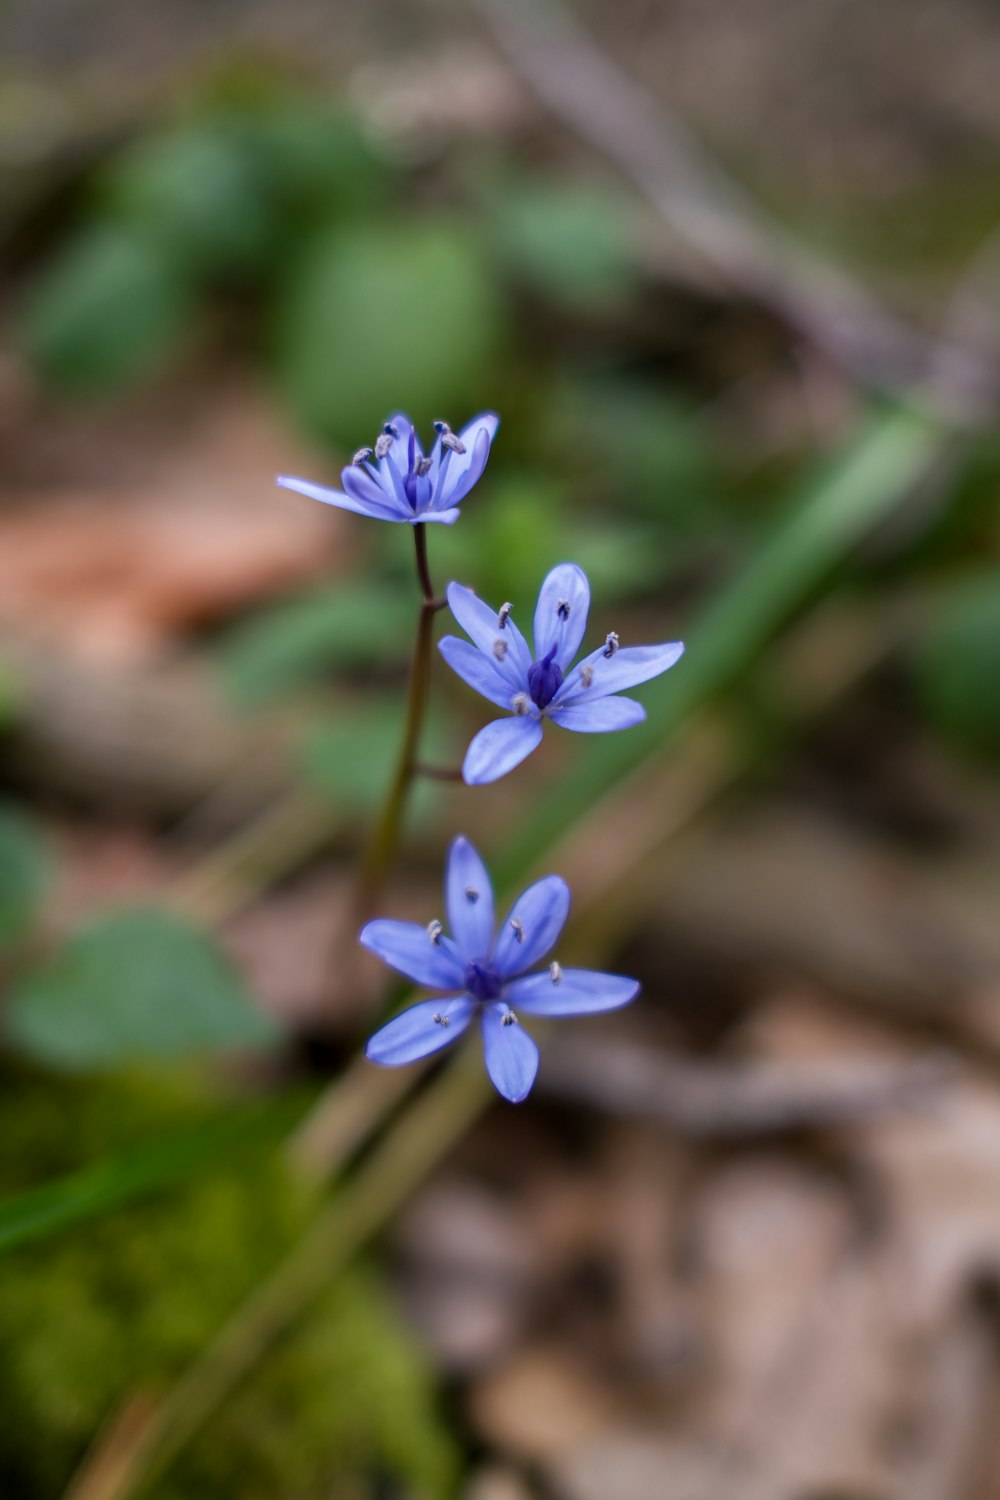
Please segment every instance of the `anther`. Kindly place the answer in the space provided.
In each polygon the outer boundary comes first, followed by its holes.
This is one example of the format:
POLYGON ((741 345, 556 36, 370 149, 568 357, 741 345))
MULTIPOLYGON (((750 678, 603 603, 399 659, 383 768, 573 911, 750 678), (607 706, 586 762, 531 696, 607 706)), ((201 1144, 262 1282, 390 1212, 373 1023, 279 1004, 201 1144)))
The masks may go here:
POLYGON ((425 456, 418 460, 416 467, 416 473, 418 477, 425 477, 432 465, 432 461, 430 457, 425 456))
POLYGON ((564 599, 559 599, 557 607, 557 617, 564 622, 568 620, 570 615, 570 604, 568 600, 564 599))
POLYGON ((498 627, 501 631, 505 629, 508 620, 512 613, 512 604, 506 601, 501 607, 498 613, 498 627))
POLYGON ((434 1013, 432 1018, 434 1022, 446 1028, 450 1025, 450 1019, 447 1015, 443 1015, 439 1013, 434 1013))
POLYGON ((562 971, 558 962, 552 961, 549 970, 550 978, 553 985, 560 985, 562 978, 562 971))
POLYGON ((351 461, 352 465, 357 466, 363 466, 365 462, 371 459, 374 451, 371 446, 365 446, 355 452, 351 461))
POLYGON ((507 1010, 502 1017, 502 1026, 509 1026, 516 1023, 517 1019, 516 1014, 511 1010, 507 1010))
POLYGON ((467 886, 464 890, 464 893, 467 899, 471 904, 475 904, 478 900, 480 896, 479 890, 471 886, 467 886))
POLYGON ((593 667, 589 664, 584 664, 580 669, 580 676, 581 684, 584 689, 588 689, 592 686, 594 676, 593 667))
POLYGON ((523 943, 524 939, 524 929, 523 924, 520 919, 513 916, 510 920, 510 925, 515 935, 517 943, 523 943))
POLYGON ((467 451, 465 445, 455 436, 447 422, 439 419, 433 422, 433 426, 441 441, 443 447, 450 449, 459 454, 463 454, 467 451))
POLYGON ((619 637, 616 632, 612 631, 607 634, 604 650, 602 654, 606 658, 610 659, 618 651, 620 644, 619 637))
POLYGON ((508 650, 508 642, 499 638, 494 641, 492 650, 495 658, 499 661, 503 661, 507 654, 508 650))
POLYGON ((385 458, 391 450, 394 440, 392 435, 385 430, 377 439, 375 444, 374 451, 376 459, 381 460, 385 458))
POLYGON ((531 699, 527 693, 519 692, 511 699, 513 712, 519 716, 523 716, 529 713, 531 706, 531 699))
POLYGON ((435 945, 439 945, 442 937, 443 927, 441 922, 435 919, 430 922, 427 927, 427 934, 431 942, 435 945))

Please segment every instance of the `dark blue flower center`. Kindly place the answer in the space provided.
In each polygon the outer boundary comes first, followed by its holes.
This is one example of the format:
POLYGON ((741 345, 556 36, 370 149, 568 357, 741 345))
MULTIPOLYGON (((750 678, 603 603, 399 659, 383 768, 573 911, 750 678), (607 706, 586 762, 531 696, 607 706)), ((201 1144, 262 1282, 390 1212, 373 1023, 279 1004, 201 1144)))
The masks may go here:
POLYGON ((556 695, 563 681, 563 671, 554 658, 558 647, 554 644, 543 659, 533 662, 528 671, 528 686, 532 699, 539 710, 544 710, 556 695))
POLYGON ((465 978, 465 988, 475 999, 485 1002, 497 999, 502 991, 502 980, 496 969, 487 961, 475 961, 467 967, 465 978))

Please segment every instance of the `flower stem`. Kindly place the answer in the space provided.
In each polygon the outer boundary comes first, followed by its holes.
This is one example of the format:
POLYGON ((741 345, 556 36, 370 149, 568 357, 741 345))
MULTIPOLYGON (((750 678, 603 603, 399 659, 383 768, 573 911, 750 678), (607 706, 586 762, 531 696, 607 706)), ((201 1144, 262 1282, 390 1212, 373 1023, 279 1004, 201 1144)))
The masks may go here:
POLYGON ((372 914, 398 844, 409 791, 418 769, 416 757, 424 720, 430 678, 434 615, 445 606, 446 600, 436 598, 429 572, 425 525, 415 525, 413 529, 417 571, 422 597, 411 667, 407 714, 402 742, 392 781, 364 859, 360 875, 357 902, 359 919, 364 920, 372 914))

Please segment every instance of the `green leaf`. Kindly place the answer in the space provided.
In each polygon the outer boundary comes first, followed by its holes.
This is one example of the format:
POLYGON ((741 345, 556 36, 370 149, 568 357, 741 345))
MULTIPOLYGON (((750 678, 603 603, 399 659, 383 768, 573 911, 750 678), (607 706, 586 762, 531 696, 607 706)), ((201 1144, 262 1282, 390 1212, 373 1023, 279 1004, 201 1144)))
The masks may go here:
POLYGON ((957 743, 991 757, 1000 755, 1000 692, 998 688, 998 656, 1000 652, 1000 572, 994 571, 966 579, 936 600, 928 615, 916 659, 916 688, 924 708, 940 732, 957 743))
POLYGON ((256 1010, 238 978, 205 934, 172 915, 152 909, 119 912, 100 919, 70 938, 55 959, 16 982, 10 995, 7 1022, 9 1039, 16 1049, 54 1067, 70 1070, 113 1067, 134 1060, 162 1060, 222 1049, 262 1046, 275 1039, 275 1027, 256 1010))
POLYGON ((200 276, 225 271, 248 271, 264 262, 279 236, 280 220, 276 204, 271 200, 267 173, 255 147, 226 121, 208 121, 142 140, 118 159, 105 180, 106 209, 122 222, 133 226, 148 242, 160 246, 169 262, 200 276))
POLYGON ((348 450, 373 437, 381 418, 401 405, 422 425, 441 415, 458 424, 489 404, 496 386, 492 363, 497 349, 501 319, 495 283, 475 238, 464 227, 444 222, 425 227, 407 220, 364 229, 338 229, 316 237, 298 262, 292 264, 278 319, 278 370, 293 408, 304 425, 348 450))
POLYGON ((184 271, 170 257, 167 247, 126 228, 102 227, 85 232, 70 242, 34 283, 22 312, 20 334, 27 352, 46 379, 74 394, 104 394, 146 377, 173 352, 192 315, 192 295, 184 271))
POLYGON ((74 1173, 0 1201, 0 1253, 49 1236, 217 1167, 221 1160, 274 1141, 302 1110, 299 1102, 285 1099, 176 1132, 154 1143, 120 1153, 74 1173))
POLYGON ((254 705, 273 701, 337 669, 369 666, 407 657, 417 616, 416 595, 410 591, 370 584, 343 584, 269 608, 231 632, 223 645, 221 661, 226 686, 238 701, 254 705))
POLYGON ((516 273, 553 300, 573 308, 600 308, 621 299, 636 280, 629 206, 619 194, 556 181, 520 183, 503 193, 494 206, 491 238, 516 273))
POLYGON ((0 804, 0 949, 16 943, 29 933, 34 916, 43 896, 49 872, 49 858, 44 842, 32 823, 22 814, 12 807, 0 804))

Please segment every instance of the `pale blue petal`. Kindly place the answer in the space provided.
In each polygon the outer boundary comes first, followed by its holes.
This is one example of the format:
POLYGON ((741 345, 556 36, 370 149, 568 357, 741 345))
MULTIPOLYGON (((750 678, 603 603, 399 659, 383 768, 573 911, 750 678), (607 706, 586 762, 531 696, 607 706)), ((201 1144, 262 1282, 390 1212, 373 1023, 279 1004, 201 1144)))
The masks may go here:
POLYGON ((463 988, 466 967, 451 938, 440 935, 436 941, 432 940, 427 928, 418 924, 388 919, 377 919, 367 924, 359 935, 359 942, 389 965, 416 983, 435 989, 454 990, 463 988))
POLYGON ((498 934, 494 955, 494 964, 502 977, 520 973, 538 963, 550 950, 559 937, 567 918, 570 904, 570 889, 560 876, 550 875, 533 884, 519 896, 498 934))
POLYGON ((564 681, 559 696, 560 703, 570 705, 622 692, 661 674, 673 666, 684 653, 684 645, 680 641, 663 644, 620 648, 609 658, 604 655, 604 647, 599 648, 581 662, 564 681), (584 679, 589 679, 590 687, 584 687, 584 679))
POLYGON ((453 461, 448 474, 443 482, 438 500, 438 504, 457 504, 472 490, 484 471, 490 450, 490 439, 486 428, 481 428, 466 454, 460 456, 461 461, 469 460, 463 472, 456 474, 457 465, 453 461))
POLYGON ((397 430, 398 437, 393 440, 389 453, 400 475, 411 472, 410 455, 410 445, 412 436, 417 457, 422 456, 418 438, 410 420, 404 413, 398 412, 389 417, 389 424, 397 430))
POLYGON ((583 969, 567 969, 557 970, 558 982, 554 982, 551 973, 547 971, 513 980, 504 987, 504 997, 516 1011, 545 1016, 572 1016, 617 1009, 634 999, 640 988, 638 981, 622 976, 583 969))
POLYGON ((276 480, 278 486, 338 508, 377 519, 399 522, 407 519, 382 496, 379 500, 357 500, 338 490, 321 486, 294 476, 279 475, 276 480))
POLYGON ((466 754, 462 769, 463 778, 467 785, 481 785, 496 781, 519 764, 536 748, 542 737, 542 725, 536 717, 525 715, 506 718, 488 723, 473 739, 466 754))
POLYGON ((527 643, 512 618, 508 617, 503 630, 499 629, 498 612, 483 601, 470 589, 453 581, 447 588, 448 602, 455 619, 489 660, 496 661, 500 672, 512 685, 512 691, 527 691, 527 675, 532 659, 527 643), (501 661, 494 653, 498 642, 507 647, 501 661))
POLYGON ((353 499, 363 503, 386 508, 395 516, 401 516, 405 514, 393 492, 384 488, 378 475, 373 473, 366 467, 351 465, 342 470, 341 479, 344 491, 353 499))
POLYGON ((471 490, 483 473, 499 423, 499 418, 495 413, 487 412, 472 419, 457 435, 466 450, 460 454, 451 449, 447 464, 441 463, 440 483, 436 487, 434 506, 457 504, 471 490))
POLYGON ((568 707, 548 711, 548 717, 563 728, 581 733, 593 733, 610 732, 634 727, 646 719, 646 710, 640 703, 626 697, 609 697, 590 702, 580 702, 568 707))
POLYGON ((449 665, 465 682, 490 701, 503 708, 511 709, 512 687, 500 674, 493 663, 471 643, 454 636, 446 636, 439 641, 438 648, 449 665))
POLYGON ((492 950, 494 933, 494 899, 489 873, 477 850, 464 836, 454 838, 449 852, 445 882, 445 897, 450 927, 457 951, 467 963, 488 958, 492 950))
POLYGON ((383 486, 394 494, 399 505, 407 518, 411 518, 414 512, 407 495, 403 480, 403 473, 405 469, 401 471, 390 452, 380 463, 379 468, 383 486))
POLYGON ((488 1074, 498 1091, 512 1103, 521 1102, 530 1091, 538 1071, 539 1055, 537 1046, 516 1020, 507 1025, 503 1024, 503 1016, 508 1013, 507 1007, 491 1006, 483 1009, 482 1027, 485 1061, 488 1074))
POLYGON ((439 523, 447 525, 454 525, 461 513, 458 507, 438 512, 430 510, 425 510, 418 514, 408 518, 413 524, 424 523, 439 523))
POLYGON ((535 660, 542 660, 555 645, 556 660, 564 673, 568 671, 585 633, 590 599, 589 583, 583 571, 575 564, 563 563, 552 569, 543 582, 539 594, 534 617, 535 660), (565 619, 560 613, 560 605, 564 606, 565 619))
POLYGON ((469 996, 419 1002, 391 1020, 370 1038, 365 1048, 365 1055, 371 1061, 383 1066, 399 1066, 414 1062, 447 1046, 465 1031, 475 1010, 475 1003, 469 996))

